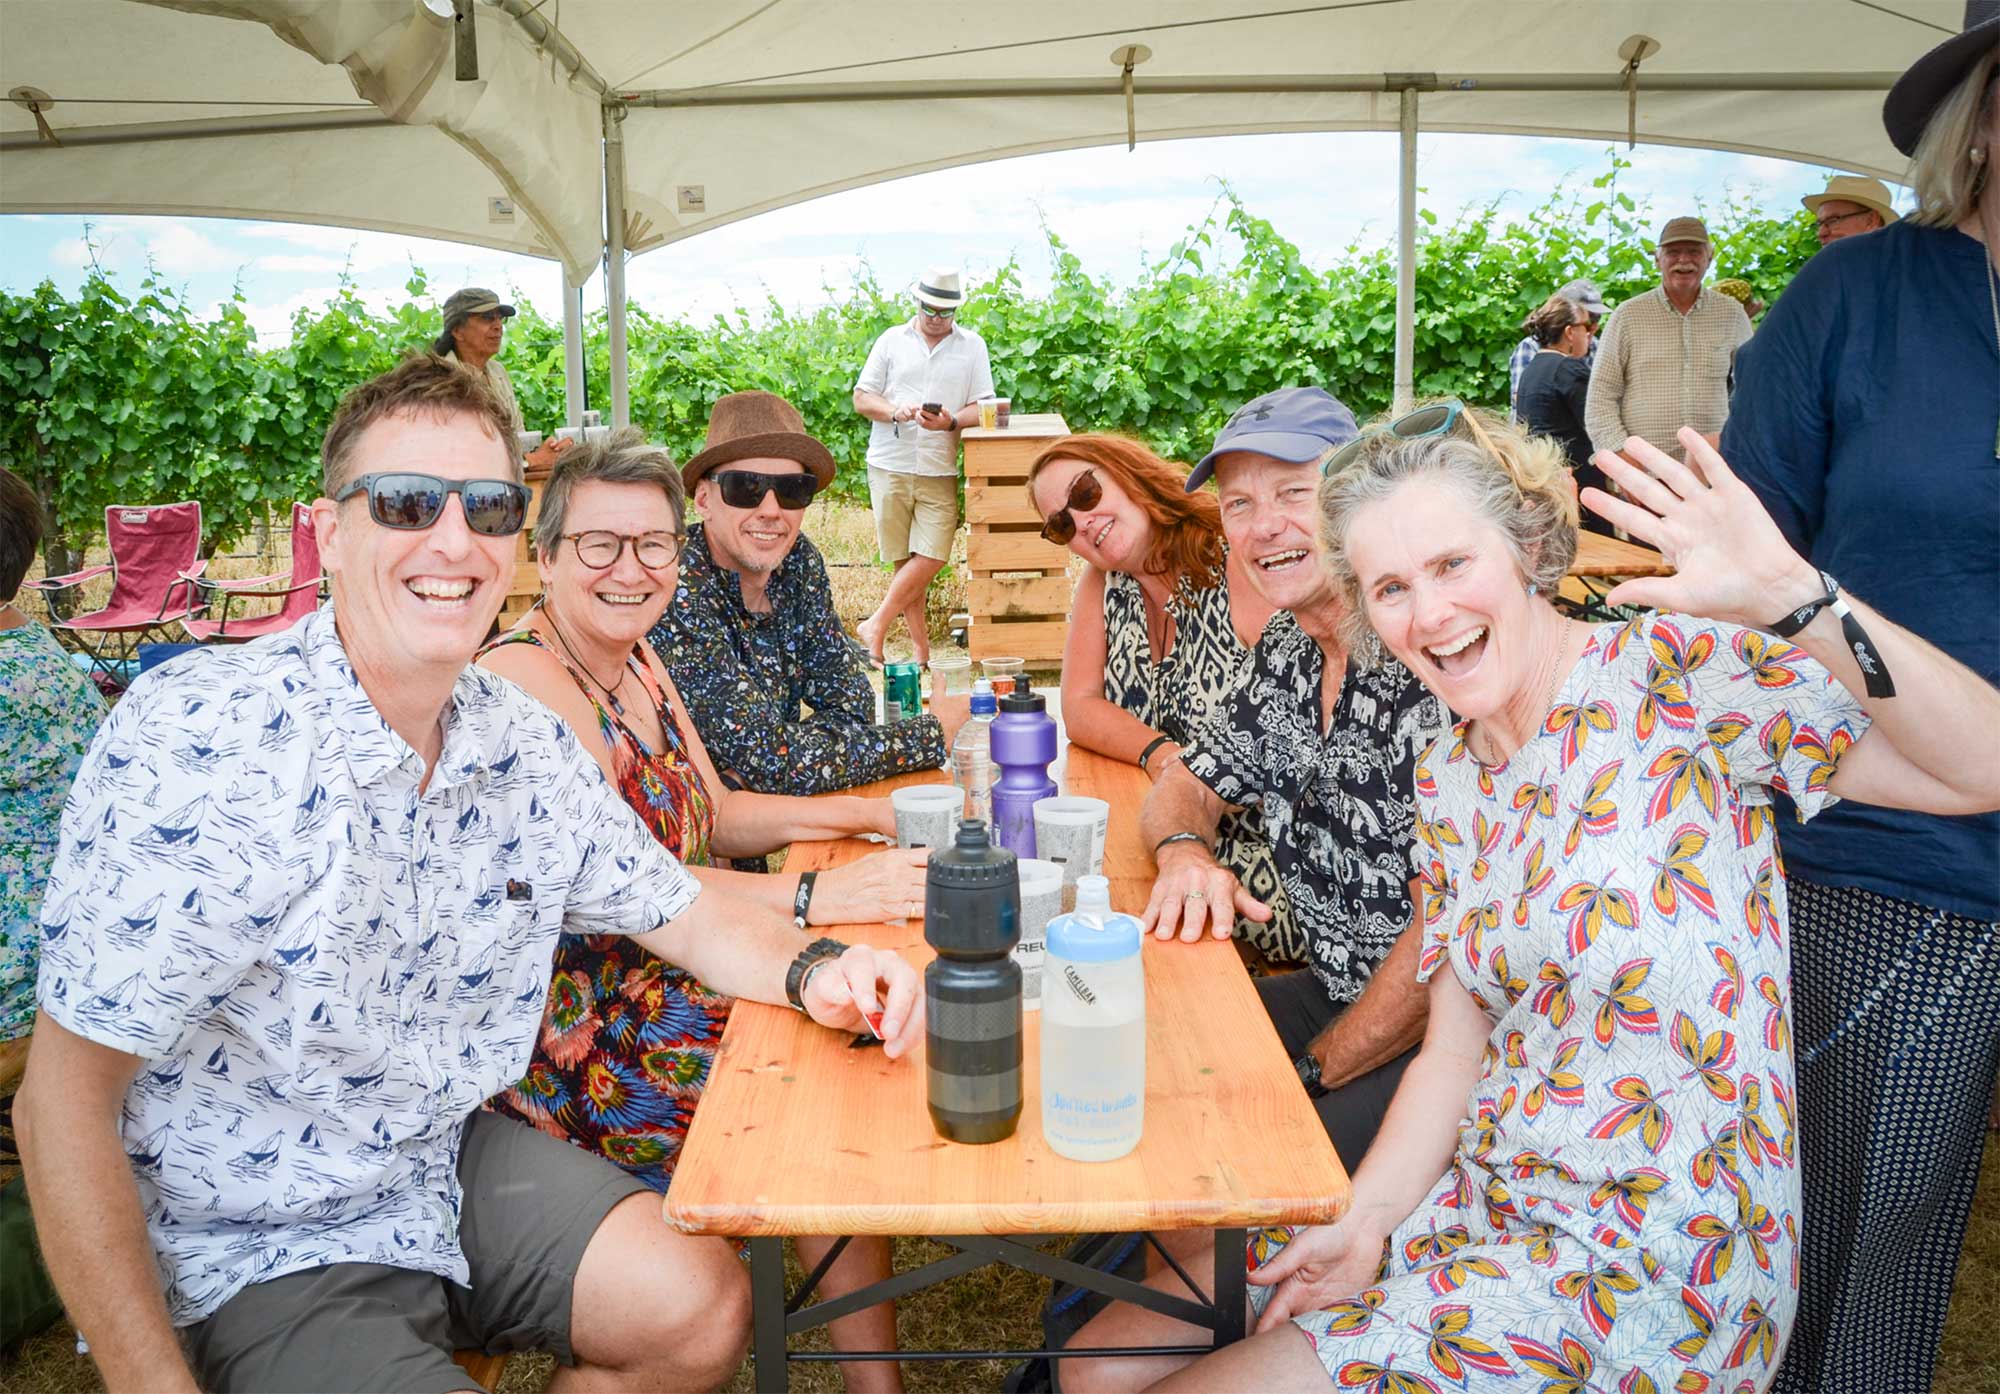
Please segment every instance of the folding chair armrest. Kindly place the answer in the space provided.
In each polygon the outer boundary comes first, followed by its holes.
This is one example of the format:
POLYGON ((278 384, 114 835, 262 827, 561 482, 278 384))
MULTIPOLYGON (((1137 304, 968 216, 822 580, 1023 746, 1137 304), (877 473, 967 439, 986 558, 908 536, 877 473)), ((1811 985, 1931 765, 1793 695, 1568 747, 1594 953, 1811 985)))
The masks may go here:
POLYGON ((61 576, 44 578, 40 580, 23 582, 24 587, 45 592, 51 592, 79 585, 97 577, 113 574, 112 566, 96 566, 61 576))
POLYGON ((180 573, 182 579, 191 581, 199 588, 206 591, 226 591, 240 595, 285 595, 286 590, 266 590, 275 583, 289 581, 290 571, 251 578, 233 578, 207 577, 197 570, 190 570, 180 573))

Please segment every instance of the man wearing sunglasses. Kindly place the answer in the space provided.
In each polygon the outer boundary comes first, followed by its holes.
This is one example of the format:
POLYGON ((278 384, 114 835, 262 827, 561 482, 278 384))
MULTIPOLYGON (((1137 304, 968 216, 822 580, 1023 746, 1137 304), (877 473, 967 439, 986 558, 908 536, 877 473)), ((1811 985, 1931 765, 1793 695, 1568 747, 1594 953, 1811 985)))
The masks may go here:
POLYGON ((923 601, 928 587, 950 555, 958 522, 958 431, 978 421, 978 401, 994 392, 988 348, 977 333, 955 322, 965 299, 958 270, 936 266, 912 287, 916 309, 911 319, 883 333, 874 344, 852 393, 855 410, 873 423, 866 459, 880 555, 897 569, 880 606, 856 628, 873 661, 881 662, 887 637, 899 616, 906 620, 917 661, 929 660, 929 637, 923 601))
POLYGON ((479 1105, 521 1078, 540 1030, 560 933, 623 934, 722 993, 796 1006, 827 1026, 859 1028, 861 1003, 882 999, 895 1055, 923 1029, 915 974, 894 955, 809 938, 779 916, 699 885, 643 827, 568 729, 525 691, 470 662, 508 591, 528 501, 511 424, 481 377, 446 358, 421 354, 344 397, 323 443, 324 494, 312 511, 333 604, 269 638, 190 656, 141 678, 110 716, 74 784, 46 902, 34 1058, 15 1113, 44 1252, 57 1286, 111 1389, 466 1389, 453 1349, 544 1347, 594 1388, 717 1388, 739 1366, 750 1322, 748 1284, 728 1242, 674 1233, 650 1190, 608 1161, 479 1105))
POLYGON ((835 478, 832 452, 807 432, 797 408, 774 393, 751 391, 724 396, 713 407, 704 448, 682 466, 683 481, 703 521, 691 525, 675 598, 648 637, 671 675, 723 779, 757 793, 807 795, 841 789, 898 773, 939 768, 965 712, 962 699, 931 715, 884 726, 874 725, 874 698, 863 660, 835 613, 824 561, 801 527, 812 496, 835 478))
MULTIPOLYGON (((1274 613, 1233 690, 1217 702, 1180 761, 1154 784, 1141 813, 1141 837, 1153 849, 1159 872, 1143 920, 1160 938, 1228 937, 1238 914, 1263 921, 1270 914, 1213 855, 1222 814, 1251 805, 1261 808, 1280 881, 1308 948, 1308 968, 1258 979, 1260 998, 1345 1165, 1353 1171, 1370 1143, 1422 1032, 1427 1008, 1414 974, 1421 937, 1413 927, 1408 862, 1415 829, 1414 764, 1448 719, 1436 701, 1401 664, 1350 662, 1340 638, 1342 603, 1318 556, 1318 493, 1323 465, 1359 438, 1345 405, 1319 388, 1288 388, 1252 400, 1232 416, 1187 481, 1191 493, 1214 475, 1226 542, 1274 613)), ((1459 413, 1439 410, 1406 428, 1421 434, 1453 429, 1459 413)))

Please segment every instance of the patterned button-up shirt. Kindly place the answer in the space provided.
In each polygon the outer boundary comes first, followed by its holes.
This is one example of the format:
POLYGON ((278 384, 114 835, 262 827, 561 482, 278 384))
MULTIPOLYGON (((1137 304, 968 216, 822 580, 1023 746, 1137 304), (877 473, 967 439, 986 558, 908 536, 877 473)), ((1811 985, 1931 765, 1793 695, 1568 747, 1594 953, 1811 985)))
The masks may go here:
POLYGON ((904 772, 939 768, 946 757, 941 726, 928 715, 884 726, 873 725, 874 698, 859 651, 846 635, 835 613, 823 559, 803 534, 767 581, 768 613, 753 612, 744 604, 738 575, 715 564, 699 522, 691 526, 674 601, 647 637, 671 675, 719 772, 762 794, 808 795, 837 790, 904 772))
POLYGON ((1660 286, 1620 305, 1608 323, 1595 360, 1587 402, 1586 425, 1594 449, 1616 451, 1630 434, 1639 436, 1679 461, 1685 455, 1674 434, 1683 424, 1703 433, 1720 432, 1727 418, 1730 375, 1736 350, 1753 336, 1750 321, 1739 303, 1704 287, 1687 315, 1676 312, 1660 286))
POLYGON ((183 659, 137 681, 104 725, 72 790, 44 914, 40 1008, 69 1031, 145 1061, 126 1096, 121 1127, 175 1323, 198 1322, 243 1287, 294 1271, 355 1260, 470 1280, 458 1239, 458 1149, 463 1122, 484 1100, 521 1077, 541 1022, 558 933, 636 933, 656 928, 691 905, 699 886, 627 810, 560 719, 511 683, 469 667, 451 694, 441 755, 423 792, 423 759, 387 726, 358 683, 327 609, 282 635, 183 659))
POLYGON ((1336 1004, 1358 1000, 1375 968, 1411 923, 1409 892, 1414 842, 1414 766, 1418 755, 1448 726, 1445 710, 1403 666, 1391 659, 1371 671, 1349 663, 1330 723, 1320 722, 1324 653, 1288 610, 1276 612, 1254 650, 1245 678, 1217 708, 1185 759, 1186 769, 1227 803, 1261 807, 1277 868, 1298 926, 1309 943, 1309 965, 1336 1004))

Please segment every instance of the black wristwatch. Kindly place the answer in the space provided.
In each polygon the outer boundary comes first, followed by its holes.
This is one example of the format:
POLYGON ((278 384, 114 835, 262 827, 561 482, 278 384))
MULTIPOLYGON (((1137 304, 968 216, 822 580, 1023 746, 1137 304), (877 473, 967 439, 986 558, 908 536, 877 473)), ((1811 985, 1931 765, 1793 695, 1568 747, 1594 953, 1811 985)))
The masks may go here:
POLYGON ((1296 1072, 1309 1097, 1315 1101, 1331 1092, 1322 1082, 1321 1066, 1315 1055, 1308 1050, 1296 1058, 1293 1063, 1296 1072))
POLYGON ((802 996, 806 980, 810 972, 816 965, 841 955, 851 946, 831 938, 823 937, 814 940, 801 951, 788 968, 785 979, 786 1001, 795 1009, 804 1012, 802 996))

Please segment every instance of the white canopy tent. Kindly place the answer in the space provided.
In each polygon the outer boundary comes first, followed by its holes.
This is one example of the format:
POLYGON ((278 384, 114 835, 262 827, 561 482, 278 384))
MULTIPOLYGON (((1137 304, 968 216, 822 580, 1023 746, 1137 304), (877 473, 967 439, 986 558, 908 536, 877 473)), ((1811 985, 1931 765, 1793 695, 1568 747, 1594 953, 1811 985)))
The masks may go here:
POLYGON ((359 226, 462 241, 555 259, 567 273, 572 414, 582 402, 577 287, 603 264, 612 323, 613 419, 626 420, 623 286, 626 258, 760 212, 906 174, 1019 154, 1116 142, 1266 131, 1400 130, 1403 142, 1397 395, 1409 390, 1417 129, 1637 140, 1767 154, 1895 179, 1903 163, 1880 128, 1881 95, 1907 63, 1958 28, 1960 0, 1213 0, 1022 0, 1000 9, 941 0, 715 0, 702 7, 617 0, 6 0, 0 17, 0 212, 111 212, 212 215, 359 226))

